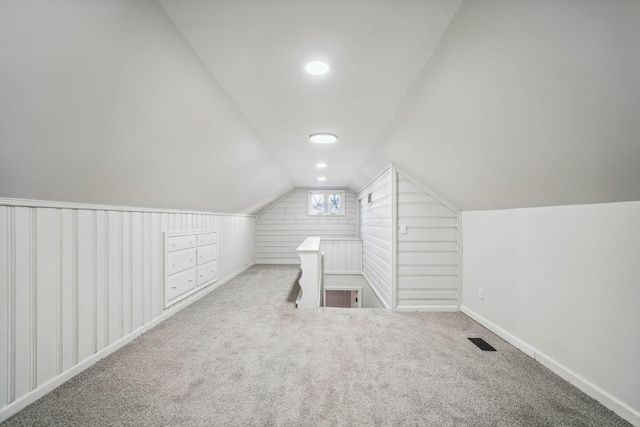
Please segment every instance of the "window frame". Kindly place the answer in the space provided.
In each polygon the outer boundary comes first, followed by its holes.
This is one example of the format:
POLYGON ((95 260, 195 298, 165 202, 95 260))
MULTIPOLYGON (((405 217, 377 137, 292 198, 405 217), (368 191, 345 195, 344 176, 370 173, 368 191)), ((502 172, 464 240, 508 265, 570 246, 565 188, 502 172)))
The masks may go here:
POLYGON ((314 217, 327 217, 346 216, 346 190, 317 189, 312 190, 307 190, 307 216, 314 217), (325 210, 321 213, 312 213, 312 205, 313 195, 318 195, 321 194, 324 196, 324 204, 325 210), (340 194, 341 200, 340 213, 331 213, 329 205, 329 197, 335 194, 340 194))

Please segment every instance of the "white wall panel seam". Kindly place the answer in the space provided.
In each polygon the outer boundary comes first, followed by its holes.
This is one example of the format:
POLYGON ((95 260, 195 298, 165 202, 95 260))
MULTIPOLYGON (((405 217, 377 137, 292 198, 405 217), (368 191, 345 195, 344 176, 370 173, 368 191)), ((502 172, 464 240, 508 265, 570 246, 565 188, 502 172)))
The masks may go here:
POLYGON ((124 282, 125 276, 124 269, 124 244, 125 237, 124 230, 124 212, 120 212, 120 219, 119 223, 120 229, 120 262, 119 266, 120 270, 120 288, 119 297, 120 301, 119 308, 119 321, 120 325, 118 339, 119 339, 126 335, 124 327, 125 323, 124 322, 125 311, 124 302, 124 282))
POLYGON ((8 208, 8 221, 9 247, 8 251, 9 263, 9 282, 8 287, 9 291, 8 318, 9 335, 8 352, 9 365, 8 382, 8 402, 15 401, 15 372, 16 366, 15 362, 16 356, 16 336, 15 332, 16 318, 16 270, 17 266, 15 253, 16 253, 15 207, 8 208))
POLYGON ((29 307, 31 323, 30 332, 31 349, 29 353, 30 361, 30 387, 29 391, 33 390, 37 385, 36 351, 37 351, 37 298, 38 298, 36 286, 37 282, 37 255, 36 251, 37 229, 37 213, 35 208, 30 208, 29 212, 30 219, 29 238, 30 276, 30 295, 31 303, 29 307))
POLYGON ((144 325, 146 317, 146 293, 145 272, 146 268, 145 255, 145 230, 144 213, 142 213, 140 221, 141 221, 140 231, 141 235, 140 237, 141 241, 140 243, 141 261, 140 281, 139 285, 141 289, 142 298, 141 303, 141 312, 142 324, 144 325))
POLYGON ((78 363, 78 288, 78 211, 74 209, 72 212, 72 323, 73 327, 72 340, 72 364, 75 365, 78 363))
POLYGON ((458 255, 457 278, 457 302, 456 300, 457 309, 460 310, 462 303, 462 297, 463 275, 463 248, 462 229, 462 225, 461 214, 458 212, 457 219, 458 243, 457 257, 458 255))
POLYGON ((133 212, 129 212, 129 231, 128 235, 129 239, 129 258, 128 262, 130 267, 128 272, 129 274, 129 297, 128 301, 129 317, 129 327, 125 334, 130 333, 134 328, 134 265, 133 261, 134 257, 134 246, 133 242, 134 236, 134 225, 133 218, 134 220, 133 212))
POLYGON ((91 216, 92 222, 92 278, 92 284, 91 288, 92 292, 92 332, 91 344, 92 354, 97 352, 97 309, 98 305, 97 284, 98 279, 97 276, 97 265, 98 261, 97 254, 97 233, 98 235, 97 226, 97 211, 93 211, 91 216))
POLYGON ((56 280, 56 375, 60 374, 63 370, 62 342, 63 332, 62 302, 63 300, 63 243, 62 232, 63 226, 62 217, 62 213, 60 209, 56 209, 56 224, 57 228, 56 233, 56 245, 57 249, 56 254, 56 271, 57 275, 56 280))
POLYGON ((109 333, 110 325, 110 308, 109 304, 110 296, 109 259, 109 253, 110 249, 109 244, 109 215, 105 210, 104 231, 104 283, 104 347, 108 346, 110 342, 110 337, 109 333))

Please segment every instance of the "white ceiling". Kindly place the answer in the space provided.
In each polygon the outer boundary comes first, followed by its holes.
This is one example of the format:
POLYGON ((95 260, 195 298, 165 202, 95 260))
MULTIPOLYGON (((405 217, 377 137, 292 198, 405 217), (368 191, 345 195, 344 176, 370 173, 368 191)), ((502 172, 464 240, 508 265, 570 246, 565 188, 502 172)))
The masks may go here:
POLYGON ((408 1, 370 0, 291 1, 287 0, 213 1, 201 0, 160 0, 166 11, 198 55, 245 115, 256 134, 297 186, 348 186, 372 148, 382 137, 403 97, 431 56, 461 1, 446 0, 408 1), (305 64, 316 59, 327 62, 332 69, 325 76, 313 76, 304 71, 305 64), (308 136, 318 132, 335 133, 339 139, 335 145, 309 144, 308 136), (321 161, 328 163, 326 170, 318 171, 314 165, 321 161), (320 183, 316 180, 319 175, 326 176, 326 182, 320 183))
POLYGON ((462 210, 492 209, 640 200, 640 3, 625 0, 552 2, 500 0, 481 1, 369 0, 316 1, 298 0, 162 0, 56 1, 24 0, 0 3, 0 196, 225 212, 253 212, 297 186, 346 186, 357 191, 391 161, 462 210), (310 60, 327 60, 333 70, 322 78, 306 74, 303 67, 310 60), (307 137, 314 132, 335 132, 340 140, 334 145, 311 145, 307 137), (325 161, 327 182, 319 183, 315 162, 325 161))

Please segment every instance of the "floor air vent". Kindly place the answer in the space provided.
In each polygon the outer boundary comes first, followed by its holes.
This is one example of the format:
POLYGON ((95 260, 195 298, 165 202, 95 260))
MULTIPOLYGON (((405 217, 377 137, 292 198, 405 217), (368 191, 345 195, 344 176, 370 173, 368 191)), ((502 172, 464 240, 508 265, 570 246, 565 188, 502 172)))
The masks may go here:
POLYGON ((472 342, 479 348, 484 351, 496 351, 496 349, 494 348, 483 339, 481 338, 467 338, 472 342))

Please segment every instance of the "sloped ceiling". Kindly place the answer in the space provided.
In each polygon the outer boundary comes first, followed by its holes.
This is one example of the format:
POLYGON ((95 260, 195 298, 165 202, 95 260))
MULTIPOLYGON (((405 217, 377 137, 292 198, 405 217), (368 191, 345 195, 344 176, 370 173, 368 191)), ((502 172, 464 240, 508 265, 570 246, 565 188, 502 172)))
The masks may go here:
POLYGON ((491 209, 640 200, 640 2, 615 1, 599 2, 566 1, 560 2, 521 1, 464 1, 433 56, 405 97, 387 134, 371 152, 351 185, 360 187, 385 164, 394 162, 463 210, 491 209))
POLYGON ((183 38, 160 4, 156 0, 72 1, 62 0, 53 2, 27 0, 0 2, 0 196, 5 197, 221 212, 241 212, 280 195, 293 187, 291 179, 255 134, 235 104, 183 38))
POLYGON ((174 22, 214 76, 232 97, 266 147, 278 160, 297 186, 347 186, 371 149, 390 122, 397 106, 435 49, 460 2, 447 0, 398 1, 380 0, 242 0, 159 0, 174 22), (313 76, 304 71, 305 64, 315 60, 326 61, 332 69, 327 75, 313 76), (309 143, 309 135, 318 132, 335 133, 339 139, 335 145, 318 145, 309 143), (325 161, 327 168, 318 172, 315 164, 325 161), (326 176, 326 182, 318 183, 318 175, 326 176))
POLYGON ((393 162, 463 210, 640 200, 640 48, 640 3, 621 0, 603 2, 475 1, 427 1, 189 0, 36 1, 0 2, 0 196, 227 212, 249 212, 296 186, 348 186, 357 191, 388 163, 393 162), (308 134, 327 131, 338 134, 339 142, 328 147, 309 145, 308 134), (303 71, 305 63, 319 58, 333 67, 328 75, 314 78, 303 71), (329 165, 320 173, 314 165, 321 160, 329 165), (321 173, 328 178, 323 184, 316 180, 321 173))

